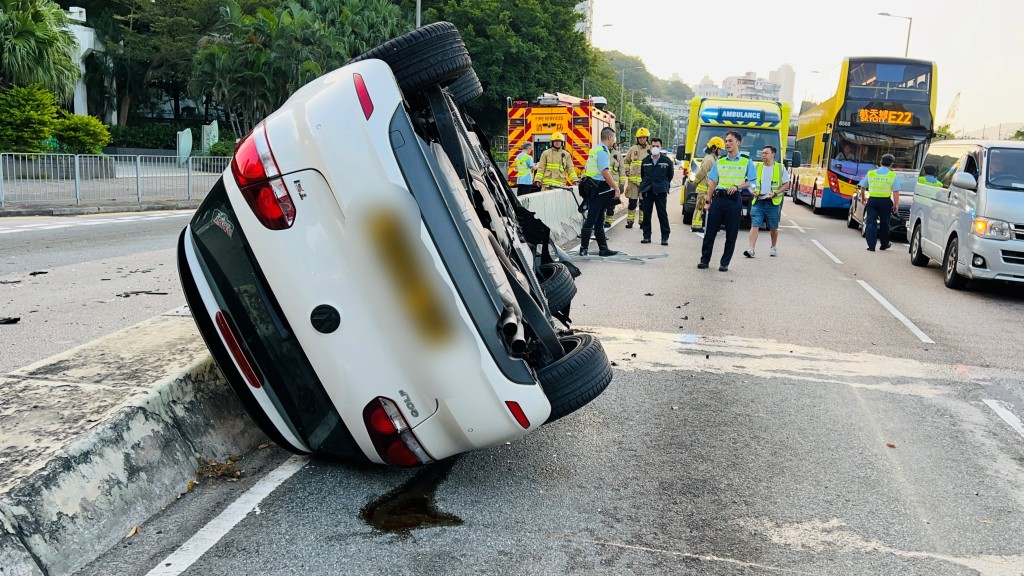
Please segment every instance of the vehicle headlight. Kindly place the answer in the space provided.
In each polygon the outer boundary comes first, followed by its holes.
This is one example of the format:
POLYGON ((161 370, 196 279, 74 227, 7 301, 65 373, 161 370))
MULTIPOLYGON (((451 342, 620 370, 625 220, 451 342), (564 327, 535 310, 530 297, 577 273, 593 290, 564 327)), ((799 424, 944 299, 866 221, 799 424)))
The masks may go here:
POLYGON ((988 218, 976 217, 973 221, 972 229, 975 234, 982 237, 1000 239, 1011 239, 1012 236, 1009 224, 1005 221, 989 219, 988 218))

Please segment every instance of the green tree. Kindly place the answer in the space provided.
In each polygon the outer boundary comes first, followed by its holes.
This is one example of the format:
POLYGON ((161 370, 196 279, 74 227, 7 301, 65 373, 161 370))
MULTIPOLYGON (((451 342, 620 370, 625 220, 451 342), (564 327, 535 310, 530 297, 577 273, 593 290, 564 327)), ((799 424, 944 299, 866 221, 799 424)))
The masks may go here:
POLYGON ((55 124, 53 134, 59 144, 59 148, 63 152, 75 154, 102 154, 102 148, 110 142, 110 133, 108 128, 95 117, 72 114, 62 112, 62 116, 55 124))
POLYGON ((1020 129, 1019 129, 1009 138, 1012 140, 1024 140, 1024 128, 1020 129))
POLYGON ((947 123, 937 126, 935 130, 936 138, 941 139, 948 139, 955 138, 955 134, 951 131, 951 125, 947 123))
POLYGON ((0 86, 39 84, 68 101, 72 96, 81 71, 76 61, 77 43, 74 36, 67 27, 67 17, 59 5, 49 0, 0 0, 0 86))
POLYGON ((574 11, 577 0, 477 0, 470 2, 455 0, 425 0, 423 22, 450 21, 458 27, 465 42, 485 93, 468 105, 473 115, 489 135, 506 133, 506 98, 525 99, 546 92, 559 92, 576 94, 581 90, 583 78, 590 75, 594 61, 584 56, 592 53, 583 33, 574 31, 582 16, 574 11))
POLYGON ((52 136, 56 122, 57 110, 55 95, 38 84, 26 86, 16 86, 0 90, 0 118, 4 118, 0 125, 0 151, 11 152, 46 152, 49 148, 43 143, 52 136))

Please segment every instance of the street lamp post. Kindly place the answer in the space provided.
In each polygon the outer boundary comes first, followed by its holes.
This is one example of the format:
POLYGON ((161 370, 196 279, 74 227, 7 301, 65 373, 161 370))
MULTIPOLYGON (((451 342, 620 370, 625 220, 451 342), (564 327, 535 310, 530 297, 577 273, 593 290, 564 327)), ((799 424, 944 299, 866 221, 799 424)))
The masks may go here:
POLYGON ((634 67, 621 69, 620 92, 620 114, 619 118, 620 122, 624 120, 624 79, 626 70, 631 70, 640 69, 644 66, 636 66, 634 67))
POLYGON ((907 19, 908 21, 908 28, 907 32, 905 48, 905 52, 904 56, 907 57, 909 53, 909 45, 911 33, 912 25, 912 17, 906 16, 895 15, 885 12, 881 12, 877 15, 882 16, 898 18, 907 19))
POLYGON ((415 20, 416 28, 419 28, 421 25, 421 0, 416 0, 416 11, 415 20))

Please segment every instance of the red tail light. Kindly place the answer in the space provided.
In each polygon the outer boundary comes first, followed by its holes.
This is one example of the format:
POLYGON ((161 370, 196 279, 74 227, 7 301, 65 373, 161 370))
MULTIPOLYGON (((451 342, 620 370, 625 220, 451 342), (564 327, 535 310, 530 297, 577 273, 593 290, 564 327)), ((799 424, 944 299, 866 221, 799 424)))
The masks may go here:
POLYGON ((247 202, 257 218, 267 229, 280 230, 290 228, 294 222, 296 210, 271 150, 264 126, 260 124, 237 147, 231 165, 233 176, 247 202))
POLYGON ((238 365, 241 371, 243 376, 250 386, 254 388, 260 388, 262 383, 249 361, 247 356, 239 344, 233 329, 224 314, 219 310, 215 316, 215 322, 230 353, 238 365))
POLYGON ((417 439, 395 403, 391 400, 383 397, 378 397, 369 403, 363 410, 364 422, 372 442, 380 457, 389 464, 402 467, 409 467, 433 462, 433 458, 429 456, 417 439))
POLYGON ((374 109, 373 104, 364 81, 360 74, 353 74, 356 91, 365 117, 368 120, 372 114, 374 109))
POLYGON ((516 420, 524 429, 529 429, 530 423, 522 408, 517 402, 511 401, 506 401, 506 404, 511 413, 516 420))

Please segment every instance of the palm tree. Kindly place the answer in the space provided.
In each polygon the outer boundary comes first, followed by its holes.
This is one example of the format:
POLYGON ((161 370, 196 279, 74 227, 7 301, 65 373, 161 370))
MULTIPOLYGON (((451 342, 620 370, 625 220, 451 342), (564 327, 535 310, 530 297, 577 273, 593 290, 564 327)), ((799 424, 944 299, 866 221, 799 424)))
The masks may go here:
POLYGON ((59 5, 50 0, 0 0, 0 86, 40 84, 65 100, 70 100, 80 75, 80 70, 76 60, 77 42, 73 33, 69 30, 67 17, 59 5))

